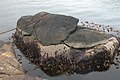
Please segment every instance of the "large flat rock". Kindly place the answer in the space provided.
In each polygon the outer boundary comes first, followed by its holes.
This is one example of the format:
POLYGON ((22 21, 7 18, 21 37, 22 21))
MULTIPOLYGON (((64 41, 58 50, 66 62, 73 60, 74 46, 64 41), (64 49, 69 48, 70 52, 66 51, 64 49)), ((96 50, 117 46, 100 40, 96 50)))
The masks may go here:
POLYGON ((64 41, 65 43, 66 44, 71 47, 78 48, 89 48, 97 45, 102 44, 107 42, 111 36, 107 34, 100 32, 99 31, 87 28, 82 28, 77 30, 72 34, 64 41))
POLYGON ((57 44, 61 43, 64 39, 65 40, 70 33, 70 32, 74 31, 76 27, 79 20, 76 18, 69 16, 62 15, 56 14, 52 14, 44 12, 40 12, 42 13, 39 13, 35 15, 31 18, 31 16, 23 17, 18 20, 17 27, 26 32, 30 34, 32 34, 33 37, 39 41, 44 45, 57 44))

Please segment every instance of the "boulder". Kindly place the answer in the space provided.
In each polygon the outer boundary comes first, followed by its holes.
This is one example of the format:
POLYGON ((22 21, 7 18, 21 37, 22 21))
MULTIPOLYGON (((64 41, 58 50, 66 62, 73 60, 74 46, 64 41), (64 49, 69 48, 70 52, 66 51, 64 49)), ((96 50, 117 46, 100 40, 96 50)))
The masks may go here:
POLYGON ((43 13, 39 13, 31 17, 32 16, 25 16, 21 17, 17 24, 17 27, 21 29, 23 31, 28 32, 26 33, 30 34, 44 45, 56 44, 60 44, 64 39, 66 39, 70 32, 74 31, 76 27, 79 20, 76 18, 69 16, 54 14, 47 13, 45 12, 41 12, 43 13))
POLYGON ((17 27, 16 31, 14 35, 14 41, 16 45, 26 56, 30 61, 38 66, 47 74, 51 76, 54 76, 64 74, 74 74, 72 73, 85 74, 94 71, 104 71, 109 69, 111 64, 113 63, 113 59, 115 51, 115 50, 119 48, 119 41, 113 36, 107 34, 103 32, 93 29, 77 25, 77 24, 79 20, 76 18, 69 16, 62 15, 58 14, 53 14, 45 12, 41 12, 32 16, 25 16, 20 18, 17 23, 17 27))

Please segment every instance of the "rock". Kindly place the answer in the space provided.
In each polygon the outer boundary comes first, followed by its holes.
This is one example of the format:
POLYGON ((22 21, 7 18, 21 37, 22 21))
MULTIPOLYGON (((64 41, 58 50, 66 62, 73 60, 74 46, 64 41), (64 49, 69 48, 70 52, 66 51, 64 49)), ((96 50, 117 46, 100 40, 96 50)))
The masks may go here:
POLYGON ((28 33, 33 35, 33 37, 37 39, 39 41, 44 45, 56 44, 60 44, 64 39, 66 39, 70 32, 75 30, 76 27, 79 20, 73 17, 69 16, 60 15, 56 14, 52 14, 44 12, 40 13, 39 13, 35 15, 34 15, 30 21, 27 19, 29 19, 29 15, 28 17, 23 17, 19 19, 21 20, 18 20, 18 25, 17 23, 18 28, 19 28, 28 33), (28 25, 27 26, 27 21, 30 24, 28 25), (27 27, 22 26, 24 25, 27 27))
POLYGON ((8 42, 0 41, 0 44, 2 44, 0 47, 0 80, 44 80, 36 77, 29 76, 25 74, 22 66, 16 59, 13 51, 11 42, 8 42))
POLYGON ((23 52, 30 61, 40 67, 47 75, 51 76, 55 76, 63 74, 71 74, 75 73, 80 74, 85 74, 94 71, 104 71, 109 69, 111 64, 113 60, 115 49, 117 49, 119 44, 118 40, 114 37, 109 38, 107 42, 102 44, 100 44, 90 48, 72 48, 63 44, 53 45, 45 46, 41 44, 42 43, 36 41, 31 37, 27 36, 22 38, 20 36, 16 35, 15 36, 15 43, 19 49, 23 52), (96 66, 100 66, 99 68, 96 66), (105 64, 107 65, 104 65, 105 64), (95 67, 92 67, 93 66, 95 67))
POLYGON ((2 77, 12 75, 21 75, 19 74, 23 75, 24 73, 24 72, 21 65, 19 64, 17 60, 12 57, 7 57, 4 55, 5 56, 1 55, 0 58, 0 74, 1 72, 0 76, 2 77))
POLYGON ((78 48, 89 48, 97 45, 106 43, 109 39, 110 37, 111 39, 111 36, 107 34, 103 33, 102 33, 99 31, 87 28, 82 28, 77 30, 72 34, 64 41, 65 43, 66 44, 71 47, 78 48))
POLYGON ((77 25, 78 21, 78 19, 68 16, 61 15, 57 14, 51 14, 46 12, 42 12, 35 15, 30 18, 24 17, 25 24, 27 24, 26 28, 25 29, 23 25, 22 27, 22 23, 19 19, 18 22, 17 29, 14 36, 14 41, 16 45, 26 56, 30 61, 38 66, 47 74, 51 76, 54 76, 64 74, 71 74, 75 73, 80 74, 85 74, 94 71, 104 71, 109 69, 111 64, 112 64, 115 50, 118 49, 119 45, 119 41, 114 37, 105 33, 92 29, 85 27, 79 26, 77 25))
POLYGON ((22 66, 15 58, 14 54, 13 53, 12 47, 10 43, 10 42, 5 43, 5 42, 2 41, 2 45, 3 44, 0 48, 0 78, 3 77, 7 77, 11 75, 23 75, 24 73, 22 66))

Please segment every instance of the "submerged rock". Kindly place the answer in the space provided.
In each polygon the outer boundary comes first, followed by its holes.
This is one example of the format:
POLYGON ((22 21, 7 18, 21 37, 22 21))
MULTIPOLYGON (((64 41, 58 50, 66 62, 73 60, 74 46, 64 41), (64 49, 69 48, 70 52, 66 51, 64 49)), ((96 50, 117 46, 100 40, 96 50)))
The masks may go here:
POLYGON ((108 69, 113 62, 114 53, 117 48, 118 48, 119 44, 118 40, 114 37, 110 35, 104 33, 97 30, 92 29, 83 27, 77 25, 78 21, 79 20, 73 17, 55 14, 51 14, 46 12, 42 12, 37 14, 33 16, 22 17, 18 20, 17 29, 14 36, 14 41, 17 46, 26 56, 30 61, 38 66, 46 73, 51 76, 53 76, 63 74, 74 74, 72 73, 84 74, 88 73, 92 71, 104 71, 108 69), (25 26, 22 25, 27 25, 25 26))

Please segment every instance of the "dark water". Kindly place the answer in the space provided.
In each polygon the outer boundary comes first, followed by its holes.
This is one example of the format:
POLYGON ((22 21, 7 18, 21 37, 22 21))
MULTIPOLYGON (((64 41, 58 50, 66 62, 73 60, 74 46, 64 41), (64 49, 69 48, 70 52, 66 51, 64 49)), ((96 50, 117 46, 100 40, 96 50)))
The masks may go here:
MULTIPOLYGON (((8 30, 16 27, 16 23, 18 19, 22 16, 26 15, 30 15, 35 14, 42 11, 48 11, 46 12, 56 13, 73 16, 77 18, 79 18, 80 21, 87 21, 111 26, 115 28, 116 30, 120 30, 120 1, 118 0, 4 0, 0 1, 0 32, 8 30)), ((65 75, 60 76, 56 77, 50 77, 45 74, 40 69, 36 69, 32 71, 29 70, 32 69, 36 66, 28 63, 30 62, 23 56, 22 59, 23 65, 25 69, 25 70, 29 71, 28 74, 31 75, 37 76, 52 80, 90 80, 120 80, 120 69, 116 69, 115 65, 111 66, 110 70, 109 70, 105 72, 93 72, 86 75, 78 75, 76 74, 67 76, 65 75)), ((0 35, 0 40, 8 40, 8 39, 14 31, 12 32, 10 32, 3 35, 0 35)), ((19 52, 18 53, 19 55, 23 55, 19 52)), ((19 56, 18 57, 19 59, 19 56)))

